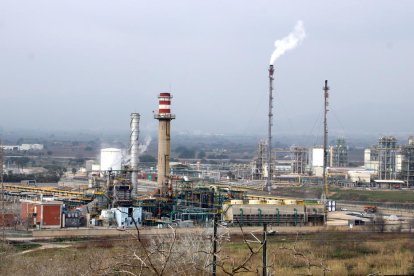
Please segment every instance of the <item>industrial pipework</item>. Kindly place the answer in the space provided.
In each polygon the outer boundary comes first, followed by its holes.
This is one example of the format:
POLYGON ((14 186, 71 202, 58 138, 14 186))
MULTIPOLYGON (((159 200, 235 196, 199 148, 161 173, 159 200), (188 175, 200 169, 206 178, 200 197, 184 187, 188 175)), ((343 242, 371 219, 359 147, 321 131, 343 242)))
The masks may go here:
POLYGON ((130 163, 132 172, 131 176, 132 188, 132 195, 135 196, 137 195, 138 187, 138 180, 137 176, 139 159, 139 130, 140 114, 138 113, 131 113, 131 118, 130 127, 131 131, 130 140, 130 151, 131 159, 130 163))
POLYGON ((169 166, 170 158, 170 124, 171 120, 175 119, 175 115, 171 114, 171 110, 170 108, 172 96, 170 93, 160 93, 158 98, 159 100, 159 109, 158 113, 153 116, 159 121, 158 156, 158 162, 157 166, 158 176, 157 180, 159 192, 159 195, 164 197, 172 194, 172 187, 170 181, 170 164, 169 166))

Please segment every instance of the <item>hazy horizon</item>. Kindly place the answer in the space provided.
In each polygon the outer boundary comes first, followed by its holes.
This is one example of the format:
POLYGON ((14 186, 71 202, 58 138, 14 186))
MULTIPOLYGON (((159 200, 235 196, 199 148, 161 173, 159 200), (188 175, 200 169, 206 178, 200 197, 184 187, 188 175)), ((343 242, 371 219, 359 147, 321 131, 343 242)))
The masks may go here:
POLYGON ((331 88, 328 118, 330 134, 348 137, 359 133, 372 136, 408 134, 414 133, 412 101, 414 58, 412 51, 414 44, 412 12, 414 1, 350 1, 342 2, 320 1, 262 1, 258 2, 244 1, 150 1, 42 1, 3 1, 0 5, 0 61, 0 89, 4 105, 0 110, 0 127, 5 131, 21 130, 58 131, 128 132, 130 112, 139 112, 141 116, 141 129, 143 133, 156 133, 158 121, 154 120, 152 111, 157 110, 157 94, 167 90, 173 94, 172 111, 178 117, 173 122, 173 130, 178 133, 267 135, 268 62, 274 48, 274 41, 285 37, 299 20, 303 21, 306 37, 300 46, 279 58, 275 65, 274 136, 287 134, 320 136, 322 125, 323 96, 322 87, 326 78, 331 88))

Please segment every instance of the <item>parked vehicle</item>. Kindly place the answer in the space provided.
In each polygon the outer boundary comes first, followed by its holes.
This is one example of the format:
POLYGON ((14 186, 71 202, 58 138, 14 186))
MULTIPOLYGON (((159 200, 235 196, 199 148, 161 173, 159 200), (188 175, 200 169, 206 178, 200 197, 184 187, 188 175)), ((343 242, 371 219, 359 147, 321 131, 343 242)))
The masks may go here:
POLYGON ((377 211, 377 206, 365 206, 364 209, 365 212, 370 213, 376 213, 377 211))

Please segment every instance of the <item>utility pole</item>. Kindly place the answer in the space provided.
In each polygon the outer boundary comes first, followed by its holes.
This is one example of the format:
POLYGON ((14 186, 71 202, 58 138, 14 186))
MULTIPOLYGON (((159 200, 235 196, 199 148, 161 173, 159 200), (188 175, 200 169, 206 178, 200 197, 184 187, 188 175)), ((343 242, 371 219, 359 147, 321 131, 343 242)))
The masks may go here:
POLYGON ((3 171, 3 163, 4 158, 3 153, 3 146, 1 140, 0 143, 0 175, 1 189, 1 193, 2 211, 2 239, 4 243, 6 241, 5 234, 5 200, 4 196, 5 192, 4 186, 3 171))
POLYGON ((262 274, 263 276, 267 276, 268 272, 267 274, 267 225, 265 222, 263 225, 263 232, 262 249, 262 274))
POLYGON ((269 67, 269 103, 268 124, 268 138, 267 159, 267 170, 268 176, 266 182, 266 189, 270 194, 272 187, 272 127, 273 121, 272 123, 273 115, 272 111, 273 107, 273 82, 274 78, 273 76, 274 72, 274 68, 272 64, 269 67))
POLYGON ((324 186, 322 196, 322 200, 325 206, 324 208, 325 212, 325 223, 327 223, 327 206, 328 188, 327 169, 326 171, 328 158, 327 143, 328 138, 327 119, 328 108, 329 102, 328 104, 329 92, 328 82, 329 81, 325 80, 325 86, 323 87, 324 95, 324 136, 323 153, 324 157, 323 162, 323 180, 324 186))
POLYGON ((213 235, 213 262, 212 275, 215 276, 216 276, 217 257, 217 222, 218 218, 216 217, 219 215, 215 214, 214 215, 213 235))

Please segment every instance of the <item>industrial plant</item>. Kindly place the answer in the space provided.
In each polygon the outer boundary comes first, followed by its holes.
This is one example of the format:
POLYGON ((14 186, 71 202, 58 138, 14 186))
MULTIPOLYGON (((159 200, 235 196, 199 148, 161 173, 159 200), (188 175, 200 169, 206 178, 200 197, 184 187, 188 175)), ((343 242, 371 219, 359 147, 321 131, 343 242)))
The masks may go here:
MULTIPOLYGON (((278 226, 312 226, 328 224, 329 212, 337 210, 335 200, 330 200, 330 188, 360 188, 397 189, 414 187, 414 139, 410 137, 407 145, 398 146, 396 137, 380 137, 377 144, 365 150, 362 166, 350 166, 348 147, 345 137, 338 137, 331 146, 328 142, 327 113, 329 90, 326 80, 324 87, 324 144, 311 147, 296 145, 286 148, 272 147, 272 124, 274 66, 268 68, 269 88, 268 138, 258 143, 255 157, 243 163, 227 161, 219 165, 202 163, 198 160, 179 162, 171 162, 171 134, 175 132, 171 121, 177 118, 171 111, 172 95, 164 91, 158 95, 158 109, 153 118, 158 121, 158 154, 156 168, 140 163, 140 113, 131 113, 130 126, 129 148, 101 148, 99 159, 86 161, 83 176, 77 184, 60 183, 58 187, 37 187, 34 180, 23 181, 19 184, 5 183, 3 197, 8 200, 20 199, 21 209, 20 217, 29 229, 65 228, 82 227, 98 229, 103 227, 124 228, 151 226, 161 227, 174 226, 179 227, 210 226, 215 218, 228 225, 260 226, 266 224, 278 226), (315 187, 318 192, 310 198, 279 195, 279 190, 286 187, 315 187)), ((30 150, 41 150, 43 145, 26 145, 19 147, 11 145, 3 147, 5 151, 30 150)), ((347 216, 347 221, 370 222, 347 216)))
MULTIPOLYGON (((326 80, 323 88, 324 110, 324 135, 323 144, 310 147, 295 145, 285 148, 274 147, 272 143, 273 108, 273 85, 275 69, 271 63, 268 70, 269 85, 268 138, 258 143, 255 157, 247 162, 232 162, 228 160, 224 163, 214 165, 194 160, 179 162, 171 160, 171 138, 174 131, 172 120, 177 119, 171 109, 173 96, 168 91, 158 94, 158 109, 153 118, 158 121, 158 149, 156 168, 140 163, 140 119, 147 114, 131 113, 129 145, 128 149, 115 147, 101 148, 99 159, 86 161, 80 181, 74 184, 60 182, 59 187, 37 187, 34 180, 23 181, 19 184, 5 183, 3 197, 9 200, 21 199, 21 219, 29 229, 85 227, 98 229, 103 227, 124 228, 154 226, 161 228, 173 225, 177 227, 210 226, 217 217, 221 222, 230 225, 260 226, 266 224, 278 226, 307 226, 326 225, 330 219, 329 212, 336 211, 336 201, 330 199, 330 188, 361 188, 397 189, 414 187, 414 140, 411 136, 407 145, 398 146, 396 137, 380 137, 377 144, 365 150, 363 166, 350 166, 348 147, 345 137, 339 137, 329 146, 327 117, 328 111, 329 88, 326 80), (311 197, 279 196, 280 190, 287 187, 314 187, 317 194, 311 197)), ((43 150, 43 145, 25 145, 19 146, 4 146, 7 151, 28 150, 43 150)), ((353 221, 366 222, 357 218, 347 217, 347 223, 353 221)))

